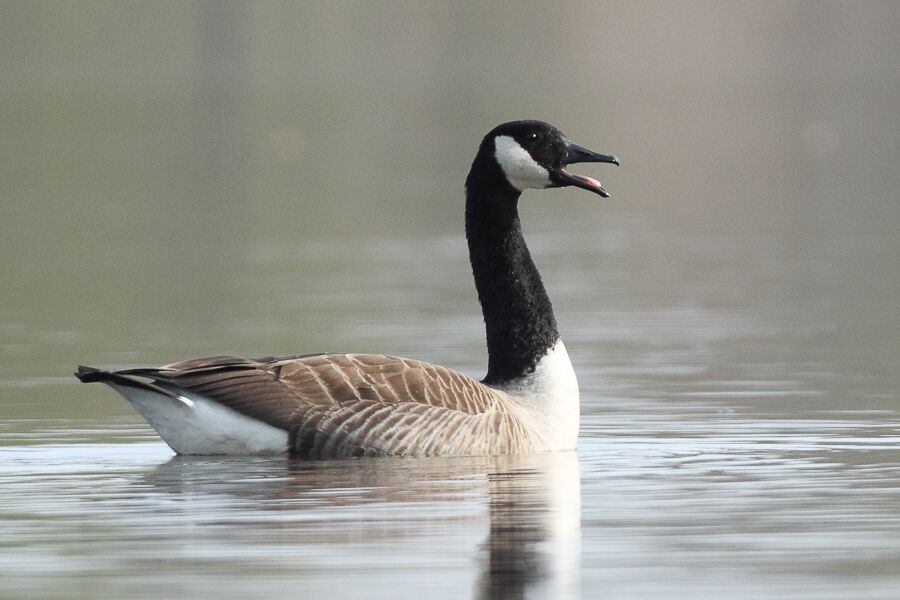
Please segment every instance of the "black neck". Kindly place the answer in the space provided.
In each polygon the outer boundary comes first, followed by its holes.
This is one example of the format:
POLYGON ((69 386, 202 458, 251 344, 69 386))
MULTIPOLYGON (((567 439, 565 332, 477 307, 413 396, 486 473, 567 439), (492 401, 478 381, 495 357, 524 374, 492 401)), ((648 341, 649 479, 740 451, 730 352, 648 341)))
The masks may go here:
POLYGON ((489 362, 485 383, 500 384, 516 379, 533 371, 537 362, 560 339, 551 304, 523 237, 517 207, 520 193, 507 182, 495 160, 483 149, 476 158, 466 182, 466 231, 473 274, 485 322, 489 362))

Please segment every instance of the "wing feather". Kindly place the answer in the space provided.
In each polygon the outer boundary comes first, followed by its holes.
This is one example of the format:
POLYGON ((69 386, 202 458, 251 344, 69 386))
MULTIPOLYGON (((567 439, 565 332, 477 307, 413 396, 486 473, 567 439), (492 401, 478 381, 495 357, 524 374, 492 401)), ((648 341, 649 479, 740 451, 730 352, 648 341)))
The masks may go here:
POLYGON ((521 424, 504 422, 504 393, 489 387, 461 373, 431 363, 383 355, 359 354, 315 354, 257 359, 223 356, 179 362, 155 369, 132 369, 121 373, 149 378, 175 392, 182 390, 209 398, 241 413, 289 431, 291 448, 298 455, 312 457, 408 453, 423 454, 447 453, 448 444, 468 444, 477 439, 486 447, 511 442, 507 435, 521 424))

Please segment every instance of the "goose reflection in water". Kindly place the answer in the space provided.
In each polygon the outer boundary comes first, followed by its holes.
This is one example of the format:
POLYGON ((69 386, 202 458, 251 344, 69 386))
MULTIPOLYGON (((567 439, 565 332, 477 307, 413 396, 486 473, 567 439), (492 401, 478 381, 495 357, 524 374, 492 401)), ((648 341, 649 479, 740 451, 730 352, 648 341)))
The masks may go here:
POLYGON ((542 455, 537 457, 540 464, 488 475, 490 518, 490 532, 484 545, 485 555, 478 597, 512 599, 530 596, 549 598, 580 598, 581 519, 580 500, 580 475, 575 452, 542 455))
MULTIPOLYGON (((248 564, 265 567, 275 585, 282 579, 308 593, 327 585, 331 591, 359 592, 369 586, 367 576, 382 575, 375 585, 395 587, 405 593, 454 590, 460 583, 456 571, 477 569, 468 591, 476 598, 580 598, 581 521, 579 465, 574 451, 522 456, 447 458, 385 458, 305 462, 280 458, 174 457, 146 477, 153 490, 166 496, 165 510, 174 520, 159 522, 169 537, 190 547, 232 543, 235 536, 254 542, 232 573, 239 575, 248 564), (481 539, 484 513, 489 517, 488 537, 481 539), (289 564, 268 564, 268 557, 275 555, 289 564)), ((258 576, 256 571, 247 571, 248 578, 258 576)))

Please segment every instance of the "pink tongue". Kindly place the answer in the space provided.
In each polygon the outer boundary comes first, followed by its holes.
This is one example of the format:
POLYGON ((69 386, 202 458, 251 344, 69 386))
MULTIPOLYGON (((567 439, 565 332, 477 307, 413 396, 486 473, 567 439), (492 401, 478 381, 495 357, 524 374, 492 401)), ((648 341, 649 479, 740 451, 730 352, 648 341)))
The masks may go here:
POLYGON ((596 179, 586 176, 578 175, 574 175, 579 179, 586 182, 592 186, 599 188, 602 188, 602 183, 596 179))

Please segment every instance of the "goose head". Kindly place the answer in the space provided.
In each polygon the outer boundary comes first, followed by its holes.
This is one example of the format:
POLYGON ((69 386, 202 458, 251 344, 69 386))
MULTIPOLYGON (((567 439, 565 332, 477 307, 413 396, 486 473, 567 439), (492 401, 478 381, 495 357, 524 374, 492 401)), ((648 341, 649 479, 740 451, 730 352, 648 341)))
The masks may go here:
POLYGON ((526 189, 539 189, 574 186, 608 197, 608 193, 599 181, 593 178, 568 172, 565 167, 574 163, 597 162, 620 164, 616 156, 597 153, 572 142, 554 126, 540 121, 529 120, 505 123, 492 130, 482 142, 480 153, 490 155, 499 167, 506 181, 511 187, 520 192, 526 189))

